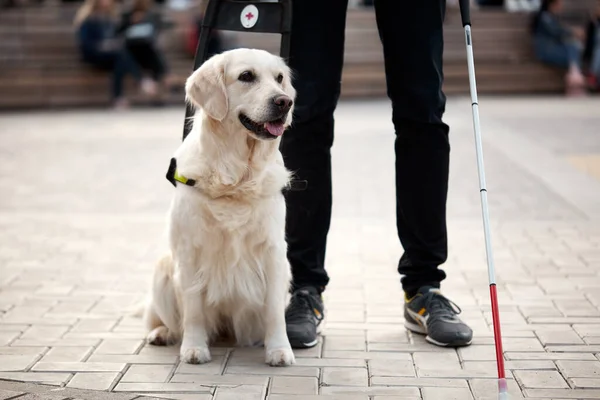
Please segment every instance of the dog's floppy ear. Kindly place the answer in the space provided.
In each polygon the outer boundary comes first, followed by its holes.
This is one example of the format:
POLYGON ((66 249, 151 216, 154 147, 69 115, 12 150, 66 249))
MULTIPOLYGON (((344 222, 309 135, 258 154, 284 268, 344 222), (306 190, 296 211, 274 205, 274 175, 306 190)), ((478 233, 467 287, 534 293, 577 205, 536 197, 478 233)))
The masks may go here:
POLYGON ((203 109, 207 115, 216 120, 222 121, 228 113, 228 100, 224 81, 225 65, 223 58, 220 56, 214 56, 208 60, 189 77, 186 82, 186 99, 196 106, 203 109))

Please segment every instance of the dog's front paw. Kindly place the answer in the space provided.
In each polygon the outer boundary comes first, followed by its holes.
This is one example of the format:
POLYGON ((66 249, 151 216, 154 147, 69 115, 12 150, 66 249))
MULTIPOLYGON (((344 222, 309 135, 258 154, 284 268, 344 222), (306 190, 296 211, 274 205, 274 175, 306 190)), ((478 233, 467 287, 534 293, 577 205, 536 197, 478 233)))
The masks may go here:
POLYGON ((292 349, 290 347, 286 348, 270 349, 266 351, 266 363, 272 366, 287 366, 291 365, 295 363, 295 358, 292 349))
POLYGON ((184 348, 182 347, 180 354, 182 361, 189 364, 203 364, 211 361, 211 356, 208 347, 196 347, 184 348))

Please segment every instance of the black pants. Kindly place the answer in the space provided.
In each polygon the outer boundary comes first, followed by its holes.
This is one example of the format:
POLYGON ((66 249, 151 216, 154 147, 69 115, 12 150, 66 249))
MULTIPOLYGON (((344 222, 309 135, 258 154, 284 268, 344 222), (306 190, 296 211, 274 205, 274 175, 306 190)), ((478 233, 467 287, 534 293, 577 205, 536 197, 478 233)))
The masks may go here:
MULTIPOLYGON (((384 48, 387 91, 393 106, 392 119, 395 127, 397 230, 404 252, 397 265, 403 288, 409 294, 424 285, 438 286, 446 275, 439 267, 447 258, 446 207, 450 147, 448 137, 449 128, 442 120, 446 98, 442 91, 443 22, 445 14, 445 0, 402 1, 398 0, 375 0, 375 9, 380 38, 384 48)), ((334 121, 333 114, 339 98, 344 47, 347 0, 302 0, 293 2, 293 17, 290 64, 296 75, 294 83, 298 93, 293 127, 284 135, 281 147, 287 167, 296 173, 296 178, 309 181, 305 191, 292 191, 287 194, 288 209, 286 231, 289 246, 288 257, 292 267, 294 287, 309 285, 324 289, 329 279, 324 266, 328 230, 330 226, 332 199, 331 164, 330 149, 333 143, 334 121)))

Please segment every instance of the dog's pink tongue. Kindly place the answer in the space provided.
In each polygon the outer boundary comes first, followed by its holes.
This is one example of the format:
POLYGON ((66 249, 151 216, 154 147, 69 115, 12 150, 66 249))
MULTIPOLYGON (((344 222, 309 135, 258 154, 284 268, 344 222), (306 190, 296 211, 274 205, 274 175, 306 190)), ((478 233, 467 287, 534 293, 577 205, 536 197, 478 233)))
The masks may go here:
POLYGON ((285 128, 283 123, 279 123, 267 122, 264 126, 267 131, 273 135, 276 136, 281 136, 284 132, 285 128))

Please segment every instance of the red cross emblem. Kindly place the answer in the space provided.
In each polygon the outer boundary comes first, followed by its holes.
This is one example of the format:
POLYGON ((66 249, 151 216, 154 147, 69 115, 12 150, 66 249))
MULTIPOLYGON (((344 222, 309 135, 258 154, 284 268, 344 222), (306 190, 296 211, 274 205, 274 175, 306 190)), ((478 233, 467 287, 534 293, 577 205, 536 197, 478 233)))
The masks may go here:
POLYGON ((241 24, 244 28, 252 28, 257 23, 259 16, 259 11, 257 7, 251 4, 246 6, 239 15, 241 24))

